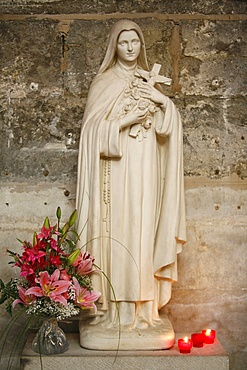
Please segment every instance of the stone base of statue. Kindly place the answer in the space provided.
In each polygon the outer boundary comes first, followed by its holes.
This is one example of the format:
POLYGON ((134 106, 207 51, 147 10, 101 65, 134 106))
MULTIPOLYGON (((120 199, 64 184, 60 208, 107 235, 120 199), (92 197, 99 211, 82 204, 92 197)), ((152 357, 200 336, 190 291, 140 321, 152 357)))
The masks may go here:
POLYGON ((80 344, 82 348, 97 350, 127 350, 125 351, 134 350, 158 350, 171 348, 174 343, 174 339, 175 335, 170 321, 166 318, 162 318, 160 323, 157 326, 146 329, 141 329, 115 326, 108 328, 104 325, 100 323, 95 325, 87 321, 80 321, 79 327, 80 335, 80 344))
MULTIPOLYGON (((78 333, 65 333, 69 343, 69 349, 65 353, 57 355, 42 356, 42 364, 44 369, 58 369, 69 370, 80 369, 95 370, 99 369, 122 370, 139 369, 152 370, 156 369, 169 370, 199 370, 206 370, 210 369, 225 370, 229 370, 229 359, 227 354, 217 337, 213 345, 205 345, 200 348, 193 347, 190 354, 187 355, 179 352, 177 344, 178 338, 183 338, 189 333, 176 333, 175 341, 175 345, 168 350, 146 351, 108 351, 90 350, 82 348, 79 344, 78 333)), ((41 369, 41 359, 39 354, 32 351, 31 346, 34 337, 31 333, 21 356, 21 368, 25 370, 41 369)), ((7 369, 9 355, 6 359, 6 367, 4 367, 5 361, 2 365, 3 358, 1 362, 2 369, 7 369)), ((14 367, 15 369, 20 368, 20 363, 18 367, 14 367)))

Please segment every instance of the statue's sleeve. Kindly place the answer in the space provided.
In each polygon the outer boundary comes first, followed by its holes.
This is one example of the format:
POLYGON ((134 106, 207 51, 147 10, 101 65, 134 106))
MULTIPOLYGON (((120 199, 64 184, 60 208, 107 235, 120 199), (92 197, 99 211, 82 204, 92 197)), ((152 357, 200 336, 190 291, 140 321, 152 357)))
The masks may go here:
POLYGON ((179 113, 176 107, 173 102, 169 99, 168 100, 166 107, 161 109, 156 113, 155 120, 155 127, 157 135, 165 137, 166 136, 170 136, 171 132, 175 128, 174 125, 176 126, 180 119, 179 113))
POLYGON ((100 153, 102 157, 113 157, 120 158, 122 155, 122 146, 121 139, 120 124, 118 120, 105 120, 101 123, 100 128, 100 153))
POLYGON ((108 71, 107 74, 98 75, 90 88, 90 94, 88 98, 87 108, 87 115, 90 121, 90 126, 94 128, 94 137, 98 137, 99 148, 101 157, 113 157, 120 158, 122 155, 121 135, 119 118, 114 109, 118 109, 118 98, 121 96, 124 86, 121 80, 116 80, 116 76, 108 71), (114 117, 112 114, 114 111, 114 117))

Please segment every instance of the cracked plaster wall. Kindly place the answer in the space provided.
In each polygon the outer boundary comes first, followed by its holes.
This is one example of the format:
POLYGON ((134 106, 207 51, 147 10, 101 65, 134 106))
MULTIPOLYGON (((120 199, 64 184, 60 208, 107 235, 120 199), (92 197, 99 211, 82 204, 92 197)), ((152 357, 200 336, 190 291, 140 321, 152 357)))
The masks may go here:
POLYGON ((173 86, 165 88, 166 94, 172 98, 180 110, 184 127, 184 157, 188 238, 188 242, 179 258, 179 282, 174 284, 172 299, 164 310, 170 317, 176 332, 194 332, 208 326, 216 329, 219 337, 229 353, 231 369, 243 369, 247 367, 246 320, 246 178, 247 174, 246 161, 246 89, 247 21, 245 1, 139 1, 83 1, 38 0, 12 1, 5 0, 0 3, 0 177, 1 186, 0 199, 0 245, 2 257, 0 261, 1 276, 8 278, 15 273, 7 267, 8 258, 6 248, 18 251, 20 247, 15 238, 30 239, 34 230, 38 229, 47 215, 54 219, 56 207, 60 204, 65 219, 74 208, 79 133, 80 126, 89 86, 101 63, 106 46, 107 35, 113 23, 121 17, 131 18, 141 26, 144 32, 150 66, 157 62, 162 64, 161 74, 173 78, 173 86))

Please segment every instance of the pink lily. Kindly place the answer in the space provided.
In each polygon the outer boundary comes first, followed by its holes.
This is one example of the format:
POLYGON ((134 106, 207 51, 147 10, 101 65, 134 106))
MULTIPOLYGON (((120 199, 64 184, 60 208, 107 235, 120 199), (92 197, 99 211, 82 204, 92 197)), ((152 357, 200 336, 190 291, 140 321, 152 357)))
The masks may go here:
POLYGON ((72 265, 76 267, 76 273, 79 275, 86 275, 92 272, 94 260, 94 257, 90 257, 92 256, 87 252, 83 253, 85 254, 80 253, 78 257, 74 263, 72 265))
POLYGON ((55 251, 60 252, 60 247, 58 245, 57 241, 53 238, 51 238, 50 241, 50 247, 55 250, 55 251))
POLYGON ((23 265, 22 264, 21 269, 20 275, 22 278, 22 276, 26 278, 29 281, 33 281, 35 277, 35 272, 32 267, 31 267, 27 264, 23 265))
POLYGON ((93 308, 96 314, 97 308, 94 302, 96 302, 101 295, 101 293, 97 291, 89 291, 85 288, 80 286, 79 282, 78 281, 75 277, 73 277, 73 281, 75 292, 76 297, 75 298, 75 304, 82 308, 82 309, 93 308))
POLYGON ((13 309, 19 303, 24 305, 27 306, 33 303, 33 301, 37 298, 34 295, 26 294, 26 290, 22 287, 20 286, 18 287, 18 291, 20 298, 21 299, 16 299, 12 304, 13 309))
POLYGON ((41 228, 41 232, 37 235, 38 239, 47 239, 54 233, 56 226, 56 225, 52 227, 48 227, 44 226, 41 228))
POLYGON ((33 263, 34 262, 37 260, 39 263, 40 261, 40 259, 46 255, 46 252, 41 250, 39 250, 38 245, 37 245, 30 248, 26 248, 24 253, 23 254, 23 258, 24 256, 25 260, 29 262, 29 261, 33 263))
POLYGON ((53 273, 52 275, 49 275, 47 271, 44 271, 40 273, 40 278, 36 279, 35 278, 35 282, 39 284, 40 286, 33 287, 29 288, 26 292, 26 294, 33 294, 38 297, 49 297, 52 301, 61 303, 62 304, 66 306, 67 305, 67 301, 63 295, 68 289, 71 284, 69 281, 63 280, 59 280, 60 274, 60 270, 56 269, 53 273))

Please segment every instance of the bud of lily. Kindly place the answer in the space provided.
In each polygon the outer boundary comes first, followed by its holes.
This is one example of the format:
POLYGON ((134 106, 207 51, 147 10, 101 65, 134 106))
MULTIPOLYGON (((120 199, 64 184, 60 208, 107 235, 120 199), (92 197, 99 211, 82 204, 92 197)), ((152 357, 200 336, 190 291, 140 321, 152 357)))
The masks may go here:
POLYGON ((56 215, 58 220, 60 221, 61 217, 61 209, 59 206, 57 209, 56 215))
POLYGON ((43 226, 47 229, 51 228, 50 227, 50 224, 49 219, 47 216, 44 221, 44 222, 43 226))
POLYGON ((37 244, 37 234, 38 233, 34 232, 33 237, 33 246, 36 246, 37 244))
POLYGON ((70 228, 75 222, 77 217, 77 210, 75 210, 71 215, 69 219, 69 224, 70 228))
POLYGON ((67 234, 67 232, 69 229, 69 224, 70 223, 66 222, 61 231, 62 233, 63 236, 66 232, 67 234))
POLYGON ((61 231, 61 237, 59 241, 59 245, 61 245, 64 241, 66 239, 67 233, 69 229, 69 225, 68 222, 66 222, 61 231))
POLYGON ((72 265, 76 260, 78 257, 80 253, 80 249, 77 249, 71 253, 68 257, 68 265, 72 265))

